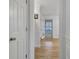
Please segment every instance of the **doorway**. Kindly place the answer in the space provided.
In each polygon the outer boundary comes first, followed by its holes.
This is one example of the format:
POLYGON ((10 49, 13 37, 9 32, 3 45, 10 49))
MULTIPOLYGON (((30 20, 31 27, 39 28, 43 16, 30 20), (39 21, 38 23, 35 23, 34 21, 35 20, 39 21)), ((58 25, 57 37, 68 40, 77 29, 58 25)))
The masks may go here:
POLYGON ((30 28, 29 23, 29 19, 28 21, 29 18, 29 14, 28 12, 29 8, 28 7, 29 3, 28 5, 28 0, 27 1, 27 2, 26 4, 26 0, 9 0, 9 59, 29 59, 29 52, 28 54, 29 50, 29 39, 28 41, 29 37, 29 26, 30 28))
POLYGON ((33 44, 32 46, 35 47, 33 49, 34 59, 59 59, 60 57, 59 53, 60 55, 60 46, 59 31, 59 22, 60 18, 59 20, 60 14, 59 16, 60 12, 59 10, 60 0, 34 0, 34 12, 33 12, 35 16, 37 13, 38 17, 39 18, 34 18, 33 21, 33 28, 32 26, 33 36, 32 34, 33 38, 34 39, 32 39, 34 43, 33 44))
MULTIPOLYGON (((66 41, 64 37, 63 39, 64 35, 64 31, 63 26, 65 29, 65 24, 66 26, 65 21, 67 19, 63 18, 66 17, 64 12, 67 10, 62 9, 67 7, 65 7, 66 5, 65 0, 51 0, 53 1, 49 0, 31 0, 30 3, 31 8, 30 6, 30 13, 31 11, 30 16, 30 30, 31 28, 30 32, 31 30, 30 35, 30 58, 33 59, 39 59, 37 58, 42 59, 48 58, 49 59, 53 58, 58 59, 63 59, 67 56, 65 55, 66 53, 65 47, 66 49, 65 41, 66 41), (53 36, 52 40, 45 40, 46 36, 45 38, 45 28, 44 23, 45 25, 45 20, 49 20, 47 19, 52 19, 53 24, 52 27, 52 35, 53 33, 52 38, 53 36), (46 52, 48 50, 44 50, 48 48, 49 50, 50 51, 49 47, 50 48, 53 48, 51 47, 55 47, 59 50, 55 50, 58 52, 55 52, 55 54, 56 55, 53 57, 54 53, 52 56, 49 54, 53 54, 51 53, 46 52), (38 16, 38 18, 34 19, 34 15, 37 14, 38 16), (42 53, 46 53, 45 52, 50 55, 50 56, 48 56, 42 53), (31 3, 32 2, 34 3, 31 3), (56 57, 55 56, 58 56, 56 57)), ((54 48, 51 50, 56 49, 54 48)))
POLYGON ((53 24, 52 20, 45 20, 45 38, 48 39, 52 39, 53 37, 52 38, 53 34, 53 24))

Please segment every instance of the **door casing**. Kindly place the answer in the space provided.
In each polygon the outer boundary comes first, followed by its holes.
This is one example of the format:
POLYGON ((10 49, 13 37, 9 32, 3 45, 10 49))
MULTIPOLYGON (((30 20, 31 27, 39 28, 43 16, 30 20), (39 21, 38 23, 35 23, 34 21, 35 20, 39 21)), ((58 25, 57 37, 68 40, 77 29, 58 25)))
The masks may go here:
MULTIPOLYGON (((60 8, 59 10, 60 10, 60 16, 59 16, 60 21, 59 22, 60 25, 59 26, 60 27, 59 35, 60 35, 59 37, 60 37, 60 45, 61 45, 61 48, 60 48, 60 59, 69 59, 71 57, 69 56, 69 47, 66 47, 69 46, 69 44, 67 44, 67 42, 69 43, 68 41, 71 39, 69 38, 69 29, 71 29, 69 28, 70 25, 69 25, 70 21, 69 20, 70 20, 70 16, 69 15, 71 14, 69 12, 71 12, 69 11, 70 10, 70 7, 69 6, 70 6, 70 0, 60 0, 60 2, 61 4, 60 4, 61 7, 60 8), (63 15, 63 16, 62 15, 63 15), (64 28, 64 29, 63 29, 64 28), (66 41, 67 41, 67 42, 66 41)), ((34 17, 33 16, 34 16, 34 0, 31 0, 29 2, 30 3, 30 6, 29 7, 30 7, 30 54, 29 55, 30 55, 30 59, 35 59, 35 57, 34 57, 34 44, 35 42, 34 41, 35 38, 34 37, 35 35, 34 35, 34 27, 35 27, 34 25, 36 24, 34 22, 33 20, 34 20, 34 17)))

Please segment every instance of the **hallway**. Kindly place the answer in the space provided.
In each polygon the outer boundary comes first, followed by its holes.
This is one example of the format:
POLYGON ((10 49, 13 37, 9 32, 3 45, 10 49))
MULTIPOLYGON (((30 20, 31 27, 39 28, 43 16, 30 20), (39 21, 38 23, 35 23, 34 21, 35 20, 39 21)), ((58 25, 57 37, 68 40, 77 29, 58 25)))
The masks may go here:
POLYGON ((35 59, 59 59, 59 47, 60 43, 59 45, 59 39, 55 39, 49 40, 42 39, 40 42, 40 46, 41 44, 40 48, 35 48, 35 59))

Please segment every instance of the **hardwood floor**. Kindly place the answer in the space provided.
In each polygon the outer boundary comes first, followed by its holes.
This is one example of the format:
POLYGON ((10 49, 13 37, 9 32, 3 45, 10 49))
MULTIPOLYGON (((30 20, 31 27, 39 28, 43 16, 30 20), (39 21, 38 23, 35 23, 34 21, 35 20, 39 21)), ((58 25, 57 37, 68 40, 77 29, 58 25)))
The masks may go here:
POLYGON ((46 40, 44 39, 40 41, 40 46, 41 44, 40 48, 35 48, 35 59, 59 59, 59 48, 60 44, 59 43, 59 39, 46 40))

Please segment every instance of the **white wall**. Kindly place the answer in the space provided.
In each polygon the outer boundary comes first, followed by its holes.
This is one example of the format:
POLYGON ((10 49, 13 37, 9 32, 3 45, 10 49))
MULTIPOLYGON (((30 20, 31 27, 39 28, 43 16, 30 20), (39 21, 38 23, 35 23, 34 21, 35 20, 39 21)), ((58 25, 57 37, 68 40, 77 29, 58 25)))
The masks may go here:
POLYGON ((38 19, 34 19, 35 26, 34 24, 35 28, 35 31, 34 29, 35 35, 34 33, 35 37, 34 36, 35 40, 35 47, 39 47, 40 45, 40 0, 34 0, 34 14, 38 14, 38 19))

